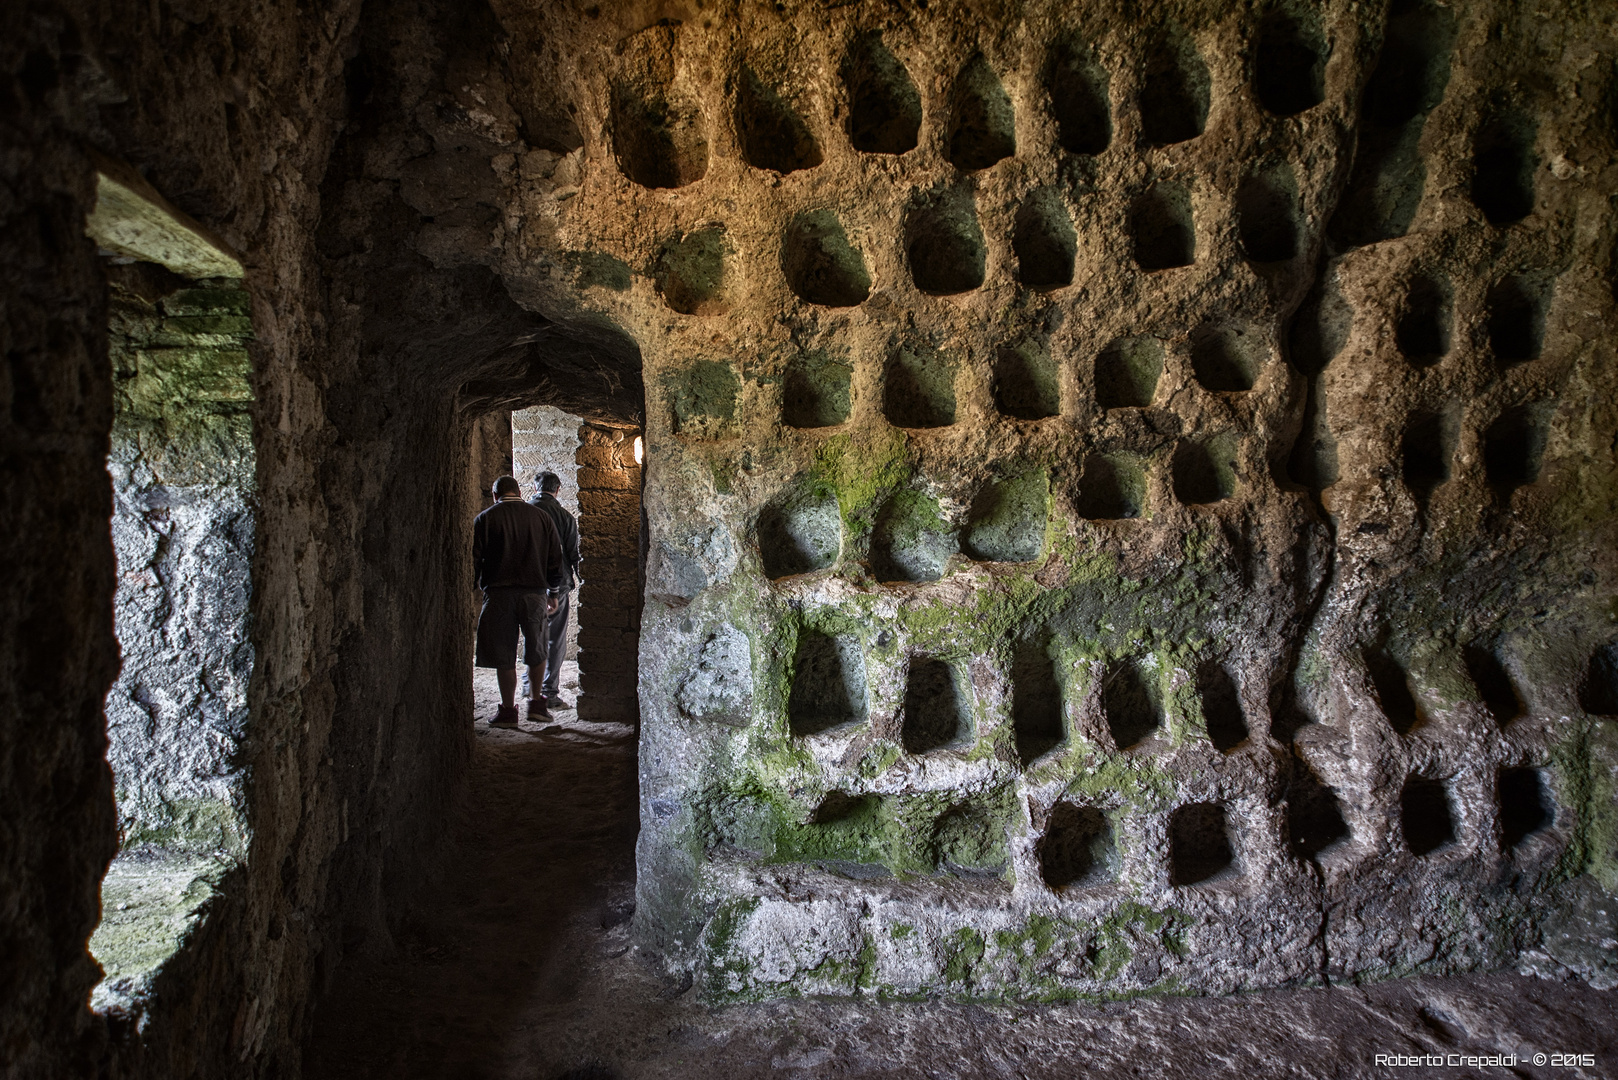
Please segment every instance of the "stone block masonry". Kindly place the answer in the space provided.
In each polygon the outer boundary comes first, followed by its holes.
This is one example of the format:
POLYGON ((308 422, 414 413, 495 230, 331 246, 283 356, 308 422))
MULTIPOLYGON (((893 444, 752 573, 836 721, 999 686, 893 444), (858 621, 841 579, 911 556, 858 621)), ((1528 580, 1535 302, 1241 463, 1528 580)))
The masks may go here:
POLYGON ((641 469, 635 460, 634 446, 638 430, 588 422, 579 429, 576 457, 583 580, 578 593, 578 654, 580 670, 579 714, 582 719, 639 723, 637 683, 642 586, 640 551, 641 523, 641 469))

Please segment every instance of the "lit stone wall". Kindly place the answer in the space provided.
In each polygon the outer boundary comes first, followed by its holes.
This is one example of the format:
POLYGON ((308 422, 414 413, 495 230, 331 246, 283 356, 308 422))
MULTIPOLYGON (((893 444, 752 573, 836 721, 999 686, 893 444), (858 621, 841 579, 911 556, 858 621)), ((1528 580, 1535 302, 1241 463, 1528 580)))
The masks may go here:
POLYGON ((109 463, 116 500, 111 529, 119 566, 115 621, 123 668, 107 699, 109 750, 124 845, 241 854, 245 844, 239 747, 246 734, 248 684, 254 662, 248 629, 256 458, 251 437, 248 295, 237 280, 187 282, 147 263, 112 268, 114 280, 109 352, 113 368, 115 410, 109 463))
MULTIPOLYGON (((509 187, 526 223, 490 259, 536 295, 571 298, 634 336, 645 360, 647 570, 639 674, 642 751, 638 932, 719 1001, 816 992, 1034 997, 1204 991, 1543 962, 1591 967, 1557 942, 1579 890, 1615 886, 1608 707, 1614 555, 1612 214, 1604 193, 1614 148, 1605 76, 1617 51, 1605 15, 1544 20, 1512 7, 1181 5, 1173 17, 1111 6, 1028 5, 1006 23, 961 5, 898 13, 743 5, 732 15, 639 27, 622 15, 546 24, 545 78, 514 59, 512 100, 532 118, 546 93, 566 96, 572 135, 523 159, 509 187)), ((516 39, 540 30, 515 10, 502 19, 516 39)))

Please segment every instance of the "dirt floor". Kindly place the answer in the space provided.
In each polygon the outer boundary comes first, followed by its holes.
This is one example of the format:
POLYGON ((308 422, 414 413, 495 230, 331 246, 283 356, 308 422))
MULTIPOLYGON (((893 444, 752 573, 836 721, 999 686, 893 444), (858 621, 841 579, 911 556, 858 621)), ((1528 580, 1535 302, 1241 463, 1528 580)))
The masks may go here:
MULTIPOLYGON (((485 724, 498 702, 491 673, 479 672, 473 779, 441 900, 390 959, 351 961, 318 1013, 305 1067, 310 1080, 624 1080, 632 1078, 863 1077, 945 1078, 1202 1077, 1618 1077, 1618 993, 1506 974, 1447 979, 1412 979, 1359 988, 1278 991, 1223 999, 1171 998, 1102 1005, 1034 1007, 815 1001, 709 1009, 689 989, 664 977, 630 943, 636 823, 635 748, 631 726, 580 722, 570 709, 549 725, 502 732, 485 724), (1377 1055, 1516 1055, 1517 1065, 1376 1065, 1377 1055), (1593 1054, 1595 1064, 1554 1067, 1549 1054, 1593 1054)), ((563 696, 574 697, 577 676, 569 664, 563 696)))

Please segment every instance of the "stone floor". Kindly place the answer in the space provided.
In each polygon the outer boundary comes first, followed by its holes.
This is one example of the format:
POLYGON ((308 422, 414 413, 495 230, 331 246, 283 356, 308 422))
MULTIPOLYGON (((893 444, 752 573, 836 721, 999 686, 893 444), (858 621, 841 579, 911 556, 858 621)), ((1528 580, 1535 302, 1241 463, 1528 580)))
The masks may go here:
POLYGON ((636 805, 634 734, 631 726, 580 722, 570 710, 551 725, 492 731, 484 722, 496 703, 492 679, 479 672, 477 739, 470 796, 457 823, 458 863, 449 868, 440 904, 401 941, 395 957, 348 965, 316 1017, 305 1066, 309 1080, 600 1080, 640 1078, 857 1077, 949 1078, 1196 1077, 1618 1077, 1618 992, 1509 974, 1407 980, 1364 987, 1279 991, 1232 998, 1169 998, 1110 1004, 1044 1007, 806 1001, 710 1010, 686 987, 663 978, 629 943, 636 805), (1517 1055, 1516 1066, 1377 1065, 1377 1055, 1517 1055), (1534 1066, 1536 1054, 1594 1054, 1594 1065, 1534 1066))

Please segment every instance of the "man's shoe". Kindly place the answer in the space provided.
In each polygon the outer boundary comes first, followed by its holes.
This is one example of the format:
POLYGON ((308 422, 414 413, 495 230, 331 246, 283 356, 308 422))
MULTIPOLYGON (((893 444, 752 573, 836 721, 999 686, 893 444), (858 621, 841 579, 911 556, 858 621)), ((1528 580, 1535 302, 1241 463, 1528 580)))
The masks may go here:
POLYGON ((536 722, 547 722, 553 719, 545 700, 536 698, 529 702, 528 711, 528 720, 536 722))
POLYGON ((491 727, 514 729, 519 726, 519 712, 517 706, 500 706, 495 716, 488 722, 491 727))
POLYGON ((571 703, 558 694, 548 694, 545 699, 547 706, 551 708, 570 709, 573 707, 571 703))

